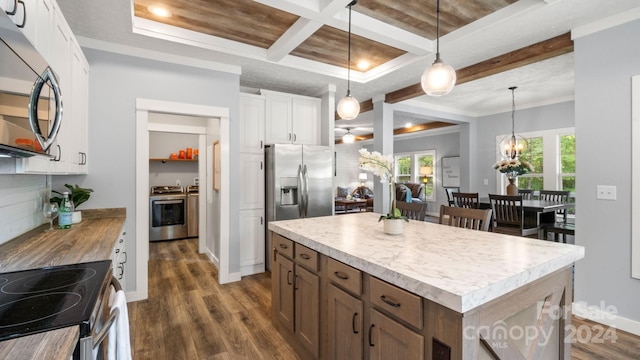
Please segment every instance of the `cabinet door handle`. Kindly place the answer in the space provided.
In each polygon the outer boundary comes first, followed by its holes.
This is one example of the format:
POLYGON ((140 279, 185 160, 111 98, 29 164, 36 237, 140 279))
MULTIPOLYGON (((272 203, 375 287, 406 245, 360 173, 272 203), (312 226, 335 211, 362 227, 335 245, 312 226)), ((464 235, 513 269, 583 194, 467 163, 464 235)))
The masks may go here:
POLYGON ((263 168, 263 163, 261 160, 260 165, 260 170, 264 169, 263 168))
POLYGON ((336 272, 335 270, 334 275, 340 279, 345 280, 347 280, 349 278, 347 274, 343 272, 337 271, 336 272))
POLYGON ((293 137, 293 142, 295 143, 297 140, 296 134, 294 132, 293 137))
POLYGON ((61 148, 59 144, 56 145, 58 149, 58 154, 56 158, 55 156, 52 160, 51 158, 50 161, 60 161, 61 157, 61 148))
POLYGON ((273 262, 277 261, 276 260, 276 258, 277 252, 278 252, 276 248, 274 246, 273 251, 273 262))
POLYGON ((358 334, 359 332, 356 328, 356 319, 358 315, 358 313, 357 312, 353 314, 352 319, 352 329, 354 334, 358 334))
POLYGON ((127 253, 125 250, 123 253, 125 257, 125 260, 124 258, 123 264, 127 262, 128 258, 127 253))
POLYGON ((308 254, 304 253, 300 254, 300 257, 306 260, 309 260, 311 258, 308 254))
POLYGON ((264 148, 263 147, 263 142, 264 141, 260 140, 260 149, 264 148))
POLYGON ((26 7, 23 1, 22 0, 18 0, 18 3, 21 4, 22 4, 23 10, 23 19, 21 24, 17 25, 15 25, 19 28, 24 28, 24 27, 26 24, 27 18, 26 7))
POLYGON ((279 247, 283 249, 287 249, 289 247, 285 244, 281 244, 283 243, 279 244, 279 247))
POLYGON ((262 216, 260 218, 260 224, 263 225, 264 220, 262 216))
POLYGON ((288 140, 291 141, 292 139, 292 134, 290 133, 288 133, 288 140))
POLYGON ((369 330, 368 338, 369 342, 369 346, 371 347, 375 346, 372 341, 372 336, 373 328, 376 326, 373 324, 371 324, 369 330))
POLYGON ((12 11, 5 11, 6 14, 10 16, 12 16, 16 14, 18 5, 18 1, 16 0, 14 0, 14 4, 13 9, 12 11))
POLYGON ((295 275, 294 278, 294 290, 298 290, 299 286, 298 288, 298 283, 299 275, 295 275))
POLYGON ((400 307, 401 305, 401 304, 393 300, 396 300, 391 297, 387 297, 386 295, 381 295, 380 298, 382 301, 391 306, 396 307, 400 307))
POLYGON ((293 285, 291 277, 292 273, 292 272, 290 269, 287 274, 287 284, 289 285, 293 285))

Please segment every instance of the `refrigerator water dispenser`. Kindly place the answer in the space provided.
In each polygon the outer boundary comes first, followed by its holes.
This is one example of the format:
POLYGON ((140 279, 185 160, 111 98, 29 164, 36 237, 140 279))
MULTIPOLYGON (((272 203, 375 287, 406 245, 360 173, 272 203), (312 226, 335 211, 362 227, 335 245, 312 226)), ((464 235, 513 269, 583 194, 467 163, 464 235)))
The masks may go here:
POLYGON ((291 177, 282 177, 281 180, 280 203, 282 206, 289 205, 297 205, 298 193, 298 183, 297 178, 291 177))

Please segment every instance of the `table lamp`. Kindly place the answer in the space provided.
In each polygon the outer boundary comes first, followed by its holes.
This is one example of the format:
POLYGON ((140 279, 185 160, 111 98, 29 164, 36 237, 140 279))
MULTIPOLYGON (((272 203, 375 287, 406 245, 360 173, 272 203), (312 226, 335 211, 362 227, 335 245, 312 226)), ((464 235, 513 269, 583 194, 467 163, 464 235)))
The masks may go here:
POLYGON ((365 186, 365 182, 367 179, 367 173, 363 172, 359 173, 359 180, 361 180, 361 186, 365 186))

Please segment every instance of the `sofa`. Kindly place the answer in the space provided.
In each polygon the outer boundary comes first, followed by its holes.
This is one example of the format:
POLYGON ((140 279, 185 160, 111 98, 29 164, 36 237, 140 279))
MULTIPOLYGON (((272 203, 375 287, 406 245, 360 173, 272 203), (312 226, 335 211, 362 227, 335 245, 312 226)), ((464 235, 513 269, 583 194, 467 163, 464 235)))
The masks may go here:
POLYGON ((396 183, 396 201, 417 202, 425 202, 425 195, 424 184, 418 183, 406 182, 408 183, 396 183))

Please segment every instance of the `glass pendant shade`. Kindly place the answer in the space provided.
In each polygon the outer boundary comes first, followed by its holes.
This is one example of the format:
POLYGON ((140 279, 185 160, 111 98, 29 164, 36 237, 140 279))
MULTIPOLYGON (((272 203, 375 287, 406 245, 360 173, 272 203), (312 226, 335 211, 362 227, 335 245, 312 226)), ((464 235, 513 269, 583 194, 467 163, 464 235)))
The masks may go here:
POLYGON ((498 152, 501 159, 506 160, 513 160, 518 158, 521 154, 526 152, 528 147, 527 141, 523 136, 512 134, 502 139, 498 146, 498 152))
POLYGON ((347 129, 347 133, 344 134, 342 138, 343 143, 348 144, 354 143, 355 139, 355 137, 352 133, 351 134, 349 129, 347 129))
POLYGON ((337 106, 337 112, 341 119, 348 120, 352 120, 358 116, 360 109, 359 101, 349 94, 348 93, 345 97, 340 100, 337 106))
POLYGON ((421 85, 426 94, 432 96, 442 96, 447 94, 454 88, 456 81, 456 73, 452 66, 445 63, 438 57, 437 57, 433 64, 423 74, 421 78, 421 85))

